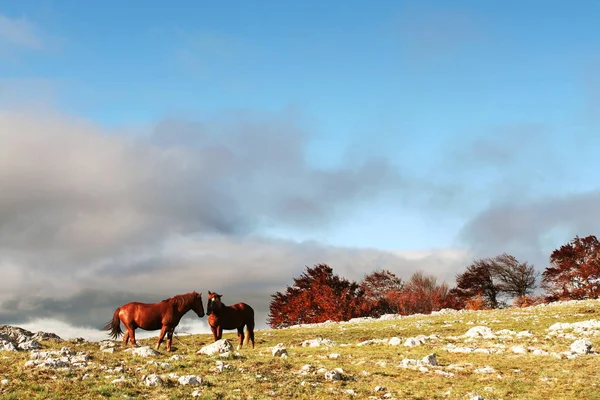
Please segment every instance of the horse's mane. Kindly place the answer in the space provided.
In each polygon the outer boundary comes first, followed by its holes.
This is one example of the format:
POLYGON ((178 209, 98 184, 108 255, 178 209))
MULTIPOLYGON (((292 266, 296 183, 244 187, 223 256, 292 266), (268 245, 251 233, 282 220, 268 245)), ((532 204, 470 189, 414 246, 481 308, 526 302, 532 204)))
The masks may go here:
POLYGON ((197 295, 197 293, 193 292, 183 294, 179 294, 164 300, 161 301, 164 303, 174 303, 178 306, 183 306, 191 304, 195 299, 197 295))

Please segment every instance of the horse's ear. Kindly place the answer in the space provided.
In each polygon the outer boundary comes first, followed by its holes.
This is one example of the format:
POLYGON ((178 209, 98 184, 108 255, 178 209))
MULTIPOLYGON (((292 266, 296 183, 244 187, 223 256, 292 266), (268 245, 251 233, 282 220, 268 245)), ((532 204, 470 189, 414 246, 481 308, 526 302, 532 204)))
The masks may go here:
POLYGON ((210 295, 213 293, 209 290, 208 289, 208 294, 210 295))

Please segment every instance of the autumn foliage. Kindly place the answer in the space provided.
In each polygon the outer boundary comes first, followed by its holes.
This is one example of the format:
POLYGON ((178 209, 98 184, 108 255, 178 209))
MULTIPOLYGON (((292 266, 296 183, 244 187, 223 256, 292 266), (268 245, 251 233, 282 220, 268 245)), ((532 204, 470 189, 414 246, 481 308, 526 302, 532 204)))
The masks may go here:
POLYGON ((332 268, 325 264, 318 264, 313 267, 307 267, 304 273, 299 277, 294 279, 294 285, 287 288, 284 293, 278 292, 271 296, 270 309, 268 324, 273 327, 284 327, 297 324, 323 322, 328 320, 337 321, 347 320, 361 315, 361 304, 363 292, 357 283, 349 281, 334 274, 332 268))
POLYGON ((513 298, 515 307, 525 307, 555 300, 600 298, 600 243, 594 235, 583 238, 577 237, 570 242, 553 251, 550 257, 550 265, 542 275, 542 287, 546 292, 546 296, 534 295, 538 273, 530 263, 518 261, 514 256, 505 253, 495 257, 474 260, 464 272, 456 275, 456 287, 450 289, 446 283, 438 284, 435 276, 416 271, 406 283, 388 270, 376 271, 365 275, 359 284, 333 274, 333 269, 325 264, 319 264, 306 268, 302 275, 294 279, 294 283, 284 291, 273 294, 269 307, 268 325, 275 328, 300 324, 324 322, 328 320, 341 321, 363 316, 376 317, 390 313, 407 315, 418 313, 426 314, 445 308, 480 310, 500 307, 507 298, 513 298))
POLYGON ((380 271, 376 271, 370 274, 366 275, 360 284, 360 288, 363 290, 362 305, 362 314, 375 317, 385 314, 397 314, 400 310, 399 306, 401 293, 404 285, 401 279, 388 270, 384 270, 380 271))
POLYGON ((548 300, 581 299, 598 298, 600 294, 600 243, 596 237, 592 235, 583 238, 577 237, 570 242, 553 251, 550 257, 550 265, 542 275, 542 286, 548 294, 548 300))
POLYGON ((403 315, 408 315, 418 313, 427 314, 453 305, 454 301, 449 293, 449 288, 445 283, 439 284, 434 276, 427 276, 421 272, 416 272, 411 277, 404 287, 400 295, 399 302, 399 313, 403 315))

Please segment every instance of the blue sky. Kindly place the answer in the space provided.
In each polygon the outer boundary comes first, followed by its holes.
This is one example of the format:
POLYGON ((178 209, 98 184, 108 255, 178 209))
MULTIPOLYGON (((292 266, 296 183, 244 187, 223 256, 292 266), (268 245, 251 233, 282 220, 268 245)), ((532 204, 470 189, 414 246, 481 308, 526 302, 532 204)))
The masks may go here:
MULTIPOLYGON (((305 118, 312 139, 306 155, 314 163, 326 167, 365 151, 389 159, 401 168, 418 169, 436 162, 447 143, 503 125, 542 124, 549 126, 551 134, 567 138, 580 123, 586 99, 585 75, 598 65, 600 33, 596 20, 600 12, 599 2, 582 1, 575 7, 559 1, 446 2, 348 1, 282 3, 277 1, 201 3, 187 0, 167 8, 162 1, 105 2, 85 5, 74 1, 0 2, 0 9, 5 17, 29 21, 40 41, 39 48, 12 48, 10 60, 0 67, 1 76, 10 79, 50 81, 59 109, 106 126, 148 125, 168 116, 206 117, 234 108, 271 112, 293 108, 305 118)), ((370 208, 367 204, 337 228, 313 232, 278 232, 298 238, 317 237, 335 244, 380 247, 390 249, 453 246, 456 231, 464 221, 463 216, 447 216, 433 229, 427 215, 401 206, 392 199, 382 199, 370 208)))
MULTIPOLYGON (((97 290, 88 274, 121 271, 142 281, 158 264, 186 269, 185 259, 169 258, 184 242, 200 254, 216 240, 223 252, 208 252, 234 266, 266 262, 265 272, 281 268, 277 289, 305 265, 331 259, 351 275, 388 263, 406 274, 418 267, 437 273, 443 267, 394 259, 396 252, 448 249, 489 257, 505 251, 544 267, 549 251, 578 235, 594 234, 600 222, 597 149, 600 144, 600 1, 526 1, 306 1, 214 2, 104 1, 0 1, 0 128, 1 184, 11 189, 12 196, 0 204, 0 247, 10 259, 0 261, 25 288, 24 272, 54 265, 78 270, 77 290, 97 290), (242 262, 241 248, 254 256, 242 262)), ((64 292, 63 282, 49 276, 34 286, 49 296, 64 292)), ((457 270, 445 269, 437 275, 445 278, 457 270)))

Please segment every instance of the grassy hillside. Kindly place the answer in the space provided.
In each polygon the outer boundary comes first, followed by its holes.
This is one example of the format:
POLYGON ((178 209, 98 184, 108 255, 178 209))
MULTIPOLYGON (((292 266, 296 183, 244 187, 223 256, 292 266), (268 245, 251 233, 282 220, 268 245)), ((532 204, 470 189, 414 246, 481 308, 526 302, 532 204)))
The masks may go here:
MULTIPOLYGON (((119 341, 113 354, 101 350, 99 343, 42 341, 43 352, 68 347, 80 355, 62 356, 68 367, 35 366, 30 357, 43 357, 41 353, 0 351, 0 399, 109 399, 141 398, 164 399, 199 398, 203 399, 332 398, 378 399, 383 398, 408 399, 470 399, 477 395, 487 399, 600 399, 600 356, 596 353, 576 355, 570 352, 571 343, 583 337, 591 342, 593 352, 600 351, 600 300, 562 303, 521 309, 417 315, 397 319, 364 321, 274 330, 260 330, 256 332, 257 347, 253 350, 245 347, 238 353, 226 357, 197 355, 196 351, 213 341, 210 335, 184 336, 174 340, 174 353, 167 353, 162 345, 160 354, 148 357, 137 356, 125 351, 119 341), (177 377, 194 374, 202 378, 201 385, 181 385, 177 377), (317 347, 302 346, 303 342, 317 337, 335 342, 317 347), (271 348, 281 342, 286 348, 289 357, 273 357, 271 348), (420 360, 434 352, 439 366, 405 360, 420 360), (157 374, 163 381, 155 386, 146 386, 147 376, 157 374), (477 326, 491 329, 477 328, 485 336, 465 337, 466 332, 477 326), (406 339, 419 336, 416 346, 405 346, 406 339), (586 322, 578 325, 556 325, 556 323, 586 322), (339 374, 325 373, 337 369, 339 374), (332 375, 340 380, 328 380, 332 375)), ((223 336, 236 344, 235 331, 229 331, 223 336)), ((154 340, 140 340, 140 346, 153 345, 154 340)))

